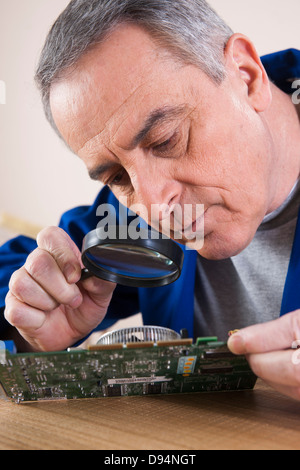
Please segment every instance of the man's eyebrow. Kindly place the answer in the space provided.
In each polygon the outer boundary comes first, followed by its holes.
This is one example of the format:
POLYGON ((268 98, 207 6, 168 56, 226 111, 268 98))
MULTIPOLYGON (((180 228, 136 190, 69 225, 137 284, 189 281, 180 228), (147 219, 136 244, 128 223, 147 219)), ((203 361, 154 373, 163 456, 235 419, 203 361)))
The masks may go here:
MULTIPOLYGON (((187 105, 180 105, 178 106, 165 106, 161 108, 154 110, 149 116, 145 122, 143 127, 133 139, 130 145, 130 149, 135 149, 138 145, 147 135, 155 126, 163 124, 163 123, 180 117, 187 112, 187 105)), ((92 180, 100 181, 102 175, 117 164, 110 162, 111 163, 101 164, 96 167, 89 170, 89 175, 92 180)))
POLYGON ((166 106, 153 111, 149 116, 145 122, 143 127, 133 139, 131 142, 130 148, 136 148, 138 145, 148 134, 154 127, 167 121, 180 117, 187 110, 187 106, 183 105, 173 107, 175 106, 166 106))
POLYGON ((108 164, 103 164, 96 166, 98 167, 93 168, 88 171, 89 175, 89 177, 93 180, 99 181, 104 173, 105 173, 114 166, 115 166, 115 163, 106 163, 108 164))

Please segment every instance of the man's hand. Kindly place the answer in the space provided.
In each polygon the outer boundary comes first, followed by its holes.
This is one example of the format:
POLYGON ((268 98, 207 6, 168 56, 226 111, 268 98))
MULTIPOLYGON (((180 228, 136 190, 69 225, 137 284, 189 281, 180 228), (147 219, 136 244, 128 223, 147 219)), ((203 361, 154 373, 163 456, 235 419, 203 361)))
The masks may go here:
POLYGON ((246 355, 253 372, 262 379, 279 392, 295 399, 300 400, 300 351, 297 349, 300 345, 300 311, 296 311, 280 318, 274 321, 249 327, 239 331, 232 336, 228 342, 228 346, 233 353, 246 355))
POLYGON ((42 231, 37 238, 38 248, 30 254, 24 266, 13 274, 9 286, 10 290, 6 298, 5 316, 8 322, 18 330, 21 335, 29 344, 35 350, 49 351, 62 350, 74 344, 88 334, 101 323, 105 315, 116 285, 93 277, 84 281, 80 282, 82 266, 80 251, 67 234, 62 230, 56 227, 50 227, 42 231))

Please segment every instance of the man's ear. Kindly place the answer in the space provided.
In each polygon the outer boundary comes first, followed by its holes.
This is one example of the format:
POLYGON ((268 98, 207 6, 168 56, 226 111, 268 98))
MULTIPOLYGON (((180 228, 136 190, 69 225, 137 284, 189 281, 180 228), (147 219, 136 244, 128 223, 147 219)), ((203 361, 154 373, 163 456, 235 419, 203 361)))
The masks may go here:
POLYGON ((272 97, 269 79, 258 54, 252 42, 245 36, 238 33, 230 37, 225 49, 225 65, 229 75, 242 81, 247 87, 248 98, 250 103, 257 112, 263 112, 268 108, 272 100, 272 97))

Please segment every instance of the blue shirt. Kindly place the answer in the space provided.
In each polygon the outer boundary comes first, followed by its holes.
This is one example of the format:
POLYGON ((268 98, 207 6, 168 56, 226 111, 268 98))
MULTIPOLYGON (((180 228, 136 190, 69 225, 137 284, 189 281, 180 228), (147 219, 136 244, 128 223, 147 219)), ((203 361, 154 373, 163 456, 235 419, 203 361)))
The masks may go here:
MULTIPOLYGON (((140 312, 142 313, 144 323, 148 324, 167 327, 179 332, 183 328, 187 329, 190 337, 193 337, 194 311, 194 293, 197 252, 188 250, 183 247, 185 258, 181 277, 174 283, 168 286, 148 289, 117 286, 106 317, 99 327, 101 330, 107 328, 119 320, 140 312)), ((9 326, 4 318, 5 298, 8 291, 8 283, 13 272, 23 266, 29 253, 37 247, 36 241, 24 236, 20 236, 4 244, 0 249, 0 339, 9 326)), ((108 203, 118 207, 118 202, 106 186, 100 193, 92 206, 79 207, 65 213, 62 217, 59 226, 67 232, 81 250, 83 237, 89 232, 96 228, 100 219, 96 215, 97 207, 101 204, 108 203)), ((264 56, 262 61, 271 80, 280 88, 287 93, 291 94, 295 91, 292 87, 293 80, 300 77, 300 51, 291 49, 264 56)), ((300 280, 300 224, 299 219, 282 302, 281 315, 300 308, 300 289, 298 289, 298 280, 300 280)))

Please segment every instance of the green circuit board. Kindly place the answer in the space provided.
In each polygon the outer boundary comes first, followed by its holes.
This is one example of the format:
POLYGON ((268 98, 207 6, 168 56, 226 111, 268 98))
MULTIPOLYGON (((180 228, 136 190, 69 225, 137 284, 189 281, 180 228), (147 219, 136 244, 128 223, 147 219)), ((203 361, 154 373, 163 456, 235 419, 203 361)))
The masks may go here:
POLYGON ((75 349, 61 352, 49 353, 30 353, 22 354, 9 351, 3 341, 0 350, 0 383, 3 396, 17 403, 42 400, 77 399, 89 398, 201 392, 215 392, 253 389, 257 378, 252 372, 245 357, 233 355, 228 349, 226 343, 221 343, 215 338, 199 338, 196 343, 185 339, 167 342, 157 342, 118 344, 111 346, 96 346, 86 350, 75 349))

